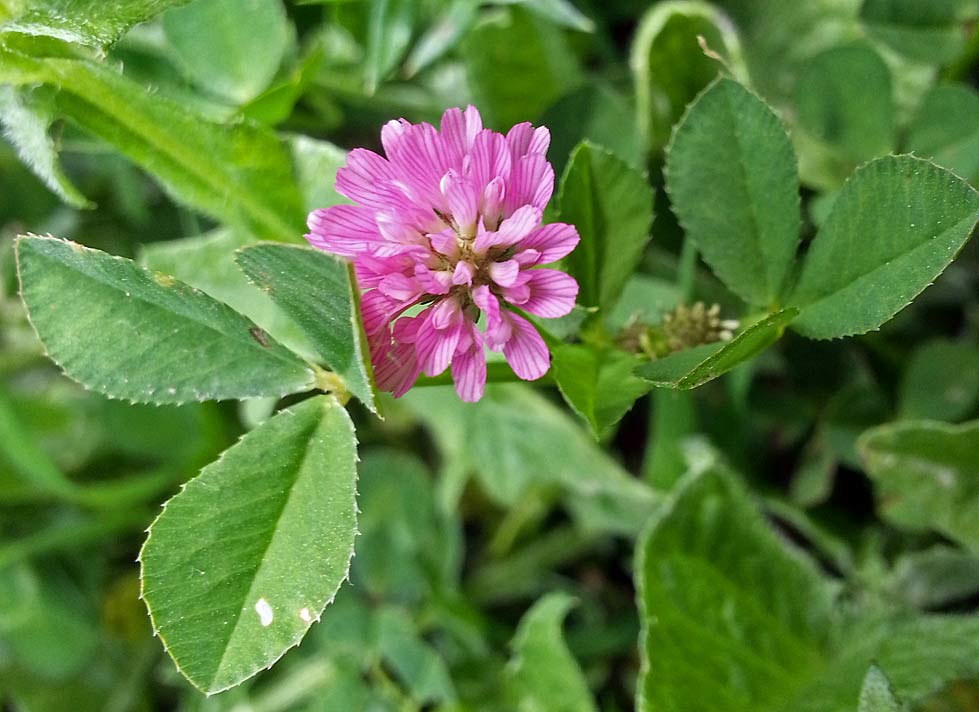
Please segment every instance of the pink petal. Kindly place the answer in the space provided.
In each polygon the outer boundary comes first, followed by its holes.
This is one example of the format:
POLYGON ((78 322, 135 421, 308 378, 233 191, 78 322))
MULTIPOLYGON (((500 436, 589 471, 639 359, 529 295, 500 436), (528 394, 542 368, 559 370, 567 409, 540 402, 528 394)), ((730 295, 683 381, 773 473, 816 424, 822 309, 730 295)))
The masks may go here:
POLYGON ((536 269, 528 272, 530 278, 526 284, 530 291, 530 297, 521 305, 524 310, 535 315, 548 318, 554 318, 566 315, 573 309, 579 290, 579 286, 575 279, 563 272, 551 269, 536 269))
POLYGON ((470 169, 469 173, 477 190, 481 193, 493 179, 499 177, 505 181, 510 176, 511 166, 511 158, 505 138, 499 133, 484 129, 478 133, 474 141, 470 155, 470 169))
POLYGON ((534 128, 528 121, 513 126, 507 134, 506 138, 514 161, 519 158, 528 154, 545 154, 549 146, 550 138, 549 130, 545 127, 534 128))
POLYGON ((376 224, 374 210, 348 205, 341 205, 312 211, 308 217, 308 226, 311 232, 304 237, 314 246, 340 256, 353 257, 359 253, 367 250, 369 246, 383 244, 384 240, 376 224))
POLYGON ((381 279, 377 289, 386 296, 396 301, 400 302, 414 300, 421 296, 423 290, 419 284, 418 280, 400 273, 392 273, 381 279))
POLYGON ((499 300, 496 296, 492 294, 487 286, 483 285, 472 290, 472 297, 475 304, 486 316, 486 325, 485 340, 488 347, 495 351, 501 350, 506 342, 510 339, 512 330, 507 314, 501 311, 499 300))
POLYGON ((451 369, 456 391, 463 402, 476 402, 481 399, 485 389, 486 375, 486 361, 482 343, 478 329, 472 324, 472 331, 471 342, 468 348, 455 354, 452 360, 451 369))
POLYGON ((483 253, 491 247, 497 246, 502 247, 508 247, 518 243, 540 224, 542 214, 540 209, 532 206, 523 206, 502 222, 498 230, 494 232, 485 231, 478 234, 473 246, 476 253, 483 253))
MULTIPOLYGON (((521 241, 518 246, 519 251, 532 250, 539 251, 539 258, 532 264, 547 264, 559 260, 571 253, 580 241, 579 234, 573 225, 562 223, 552 223, 542 226, 535 230, 521 241)), ((527 264, 523 260, 520 264, 527 264)))
POLYGON ((388 159, 391 159, 398 145, 406 133, 412 125, 403 118, 389 121, 382 127, 381 134, 381 142, 388 159))
POLYGON ((346 166, 339 169, 336 174, 335 191, 363 206, 378 209, 389 207, 392 199, 392 190, 387 183, 396 177, 390 163, 382 157, 370 150, 358 148, 348 152, 346 166))
POLYGON ((501 262, 491 262, 489 269, 489 273, 492 280, 497 284, 503 287, 512 286, 515 282, 520 271, 520 266, 517 261, 512 259, 501 262))
POLYGON ((428 234, 428 238, 433 249, 441 254, 451 258, 456 258, 459 254, 458 242, 457 237, 454 231, 450 229, 446 229, 437 233, 428 234))
POLYGON ((461 261, 456 264, 452 280, 453 285, 460 285, 465 284, 471 286, 473 278, 476 272, 475 268, 470 262, 461 261))
POLYGON ((432 309, 432 325, 439 330, 444 330, 456 324, 462 317, 462 312, 456 298, 446 298, 439 301, 432 309))
POLYGON ((516 160, 507 185, 507 193, 504 203, 504 216, 510 216, 523 205, 532 205, 543 211, 552 195, 554 184, 554 173, 551 165, 541 154, 530 154, 516 160))
POLYGON ((505 182, 501 177, 497 176, 488 183, 482 194, 480 206, 480 212, 487 227, 491 230, 497 230, 500 222, 505 194, 505 182))
POLYGON ((511 337, 506 343, 503 350, 507 361, 517 376, 524 380, 534 380, 539 378, 547 372, 550 362, 549 352, 542 338, 530 322, 515 314, 509 314, 509 319, 513 327, 511 337))
POLYGON ((380 390, 393 392, 395 397, 401 397, 415 382, 420 374, 414 347, 410 343, 397 344, 379 358, 373 361, 373 367, 376 385, 380 390))
POLYGON ((449 212, 461 233, 468 235, 475 234, 476 223, 478 212, 479 195, 471 180, 467 177, 460 175, 454 171, 449 171, 441 182, 441 189, 446 199, 449 212))
POLYGON ((432 321, 430 313, 423 324, 419 327, 415 342, 415 348, 422 371, 429 376, 435 376, 443 372, 449 365, 460 338, 462 329, 465 324, 463 320, 459 320, 456 324, 443 330, 436 329, 432 321))
POLYGON ((456 162, 453 154, 435 128, 426 123, 410 125, 393 145, 388 157, 398 174, 400 182, 417 203, 430 205, 445 211, 447 207, 440 190, 440 183, 443 176, 451 169, 461 170, 461 165, 456 162))
POLYGON ((451 108, 445 111, 442 117, 440 125, 441 133, 446 143, 456 153, 456 159, 461 163, 463 157, 469 153, 478 132, 482 130, 482 119, 476 107, 470 105, 464 110, 457 108, 451 108))
POLYGON ((417 279, 422 291, 429 294, 447 294, 451 288, 452 284, 452 273, 444 270, 434 270, 422 264, 417 264, 414 269, 415 278, 417 279))
POLYGON ((396 302, 377 290, 371 290, 366 292, 361 296, 360 307, 361 316, 365 332, 369 336, 376 335, 389 325, 392 315, 396 309, 396 302))

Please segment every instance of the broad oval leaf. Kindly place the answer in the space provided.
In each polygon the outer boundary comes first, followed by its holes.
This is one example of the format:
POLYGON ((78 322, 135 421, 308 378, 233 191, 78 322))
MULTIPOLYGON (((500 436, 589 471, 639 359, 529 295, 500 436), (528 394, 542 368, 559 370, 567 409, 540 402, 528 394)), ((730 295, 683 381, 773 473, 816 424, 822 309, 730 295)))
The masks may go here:
POLYGON ((848 173, 856 164, 887 153, 893 149, 895 133, 894 120, 895 110, 890 70, 881 57, 869 44, 859 43, 835 47, 819 54, 809 62, 795 89, 795 104, 800 126, 817 138, 833 147, 849 165, 848 173))
POLYGON ((890 156, 875 160, 858 170, 845 184, 805 258, 800 279, 788 302, 801 310, 793 326, 806 337, 825 339, 860 334, 876 329, 900 311, 940 275, 970 237, 979 216, 979 194, 964 181, 932 163, 910 156, 890 156))
POLYGON ((898 411, 903 419, 923 419, 953 422, 968 416, 979 399, 979 349, 969 343, 940 340, 925 342, 914 351, 904 371, 898 394, 898 411))
POLYGON ((30 236, 18 238, 17 249, 21 292, 32 322, 50 356, 70 377, 110 397, 146 402, 173 403, 283 395, 310 389, 315 379, 309 366, 236 311, 171 277, 143 269, 129 260, 56 238, 30 236))
POLYGON ((290 648, 297 645, 347 577, 356 534, 356 438, 347 412, 331 396, 317 396, 280 413, 251 431, 170 500, 152 526, 141 552, 142 592, 155 629, 180 671, 199 689, 211 694, 232 687, 274 663, 290 648))
POLYGON ((950 83, 938 86, 926 95, 908 129, 906 149, 919 157, 928 158, 940 165, 973 182, 979 175, 979 93, 966 84, 950 83))
POLYGON ((905 421, 871 429, 861 436, 858 447, 868 474, 875 483, 879 511, 888 520, 896 525, 913 530, 936 530, 979 553, 979 420, 957 426, 931 421, 905 421))
POLYGON ((245 248, 238 252, 236 260, 241 269, 276 302, 308 336, 320 356, 343 380, 348 390, 373 411, 377 413, 367 340, 360 320, 359 295, 352 267, 347 261, 313 248, 283 245, 265 244, 245 248))
POLYGON ((752 358, 779 339, 784 330, 798 314, 798 310, 790 308, 764 318, 739 333, 730 341, 707 344, 680 351, 639 366, 634 373, 656 386, 684 389, 695 388, 726 373, 738 365, 752 358))
POLYGON ((655 515, 639 547, 636 567, 641 618, 641 667, 637 709, 641 712, 688 712, 695 709, 716 712, 850 712, 856 707, 867 668, 874 662, 886 673, 899 697, 915 704, 940 690, 948 681, 974 677, 979 667, 979 620, 973 615, 882 615, 880 609, 838 606, 835 582, 823 575, 809 558, 783 540, 765 520, 746 489, 731 474, 716 467, 688 477, 679 484, 672 502, 655 515))
POLYGON ((653 221, 653 196, 645 176, 608 151, 585 141, 575 149, 562 178, 559 199, 561 220, 576 226, 582 241, 565 260, 566 268, 579 282, 578 305, 610 309, 621 293, 625 284, 634 271, 651 236, 650 232, 653 221))
POLYGON ((968 35, 964 20, 975 13, 975 4, 965 0, 863 0, 860 11, 861 20, 870 36, 909 58, 921 63, 936 64, 946 63, 954 59, 964 47, 968 35))
POLYGON ((688 238, 694 242, 710 267, 726 286, 750 304, 766 306, 777 304, 796 251, 800 229, 799 184, 793 147, 778 116, 759 98, 734 80, 722 78, 710 85, 691 106, 676 129, 666 155, 666 183, 672 206, 688 238))
POLYGON ((255 98, 269 85, 276 73, 288 46, 290 27, 281 0, 196 0, 189 5, 172 9, 163 15, 163 29, 178 64, 197 85, 237 104, 241 104, 255 98))
POLYGON ((831 637, 833 588, 820 576, 814 562, 787 548, 761 516, 748 492, 727 471, 711 470, 682 480, 670 505, 655 516, 637 549, 636 577, 642 628, 640 639, 642 667, 640 674, 637 709, 643 712, 686 712, 697 709, 730 712, 737 710, 791 710, 771 703, 790 700, 794 689, 822 668, 820 652, 831 637))

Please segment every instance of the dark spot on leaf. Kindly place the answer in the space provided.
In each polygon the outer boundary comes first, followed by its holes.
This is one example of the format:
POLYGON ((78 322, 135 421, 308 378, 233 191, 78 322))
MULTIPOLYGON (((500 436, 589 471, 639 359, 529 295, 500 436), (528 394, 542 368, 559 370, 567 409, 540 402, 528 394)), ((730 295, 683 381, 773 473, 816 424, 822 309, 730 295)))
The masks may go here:
POLYGON ((262 346, 267 348, 269 345, 268 336, 264 330, 256 326, 250 327, 249 332, 254 339, 262 346))

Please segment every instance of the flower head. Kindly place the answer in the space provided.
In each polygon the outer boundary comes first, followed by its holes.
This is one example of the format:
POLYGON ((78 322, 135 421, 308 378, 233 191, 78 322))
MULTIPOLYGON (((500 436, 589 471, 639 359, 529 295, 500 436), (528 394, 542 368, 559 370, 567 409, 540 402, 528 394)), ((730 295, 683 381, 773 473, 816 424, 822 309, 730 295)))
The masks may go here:
POLYGON ((476 401, 483 395, 486 377, 485 347, 502 352, 516 375, 525 380, 539 379, 549 368, 549 349, 533 325, 511 308, 543 317, 560 317, 572 310, 579 289, 575 279, 558 270, 539 267, 568 255, 580 240, 575 227, 561 223, 541 225, 542 213, 553 192, 554 171, 544 156, 550 140, 548 129, 521 123, 504 135, 484 128, 476 107, 446 110, 439 130, 427 123, 412 124, 402 119, 385 124, 380 135, 386 158, 366 149, 353 149, 336 179, 336 190, 356 203, 312 211, 307 238, 313 246, 352 259, 362 294, 361 309, 378 387, 400 396, 412 386, 421 372, 434 377, 450 367, 458 394, 464 401, 476 401), (476 326, 484 314, 484 329, 476 326))

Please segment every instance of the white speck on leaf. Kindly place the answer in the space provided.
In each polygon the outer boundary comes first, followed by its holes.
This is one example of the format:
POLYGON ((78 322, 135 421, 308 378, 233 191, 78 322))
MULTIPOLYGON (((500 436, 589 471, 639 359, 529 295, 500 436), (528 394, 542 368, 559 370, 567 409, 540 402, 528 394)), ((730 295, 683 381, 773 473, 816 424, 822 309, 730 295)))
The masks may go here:
POLYGON ((265 627, 271 624, 274 617, 274 613, 272 608, 268 602, 264 598, 260 598, 255 605, 255 609, 259 617, 261 625, 265 627))
POLYGON ((304 607, 299 611, 299 615, 302 620, 307 623, 312 623, 312 618, 311 613, 307 607, 304 607))

